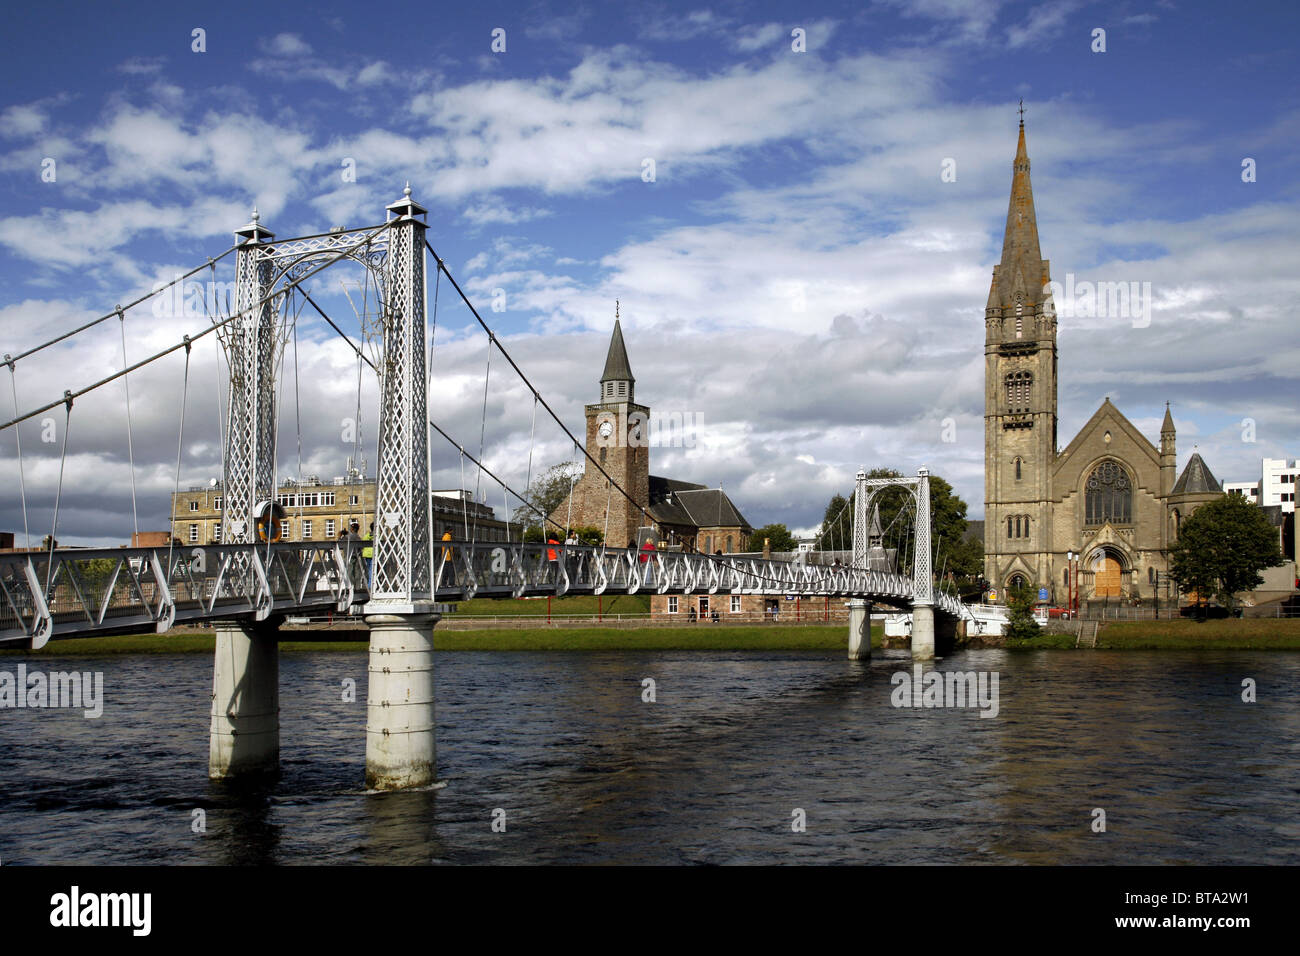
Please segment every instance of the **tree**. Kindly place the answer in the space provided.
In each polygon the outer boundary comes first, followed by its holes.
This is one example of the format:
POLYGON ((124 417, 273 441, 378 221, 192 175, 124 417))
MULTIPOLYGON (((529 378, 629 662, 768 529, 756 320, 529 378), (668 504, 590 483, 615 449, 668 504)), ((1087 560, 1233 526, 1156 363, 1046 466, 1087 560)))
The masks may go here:
POLYGON ((582 476, 581 462, 567 461, 553 465, 536 478, 527 492, 527 503, 516 508, 512 518, 513 522, 526 528, 524 540, 533 540, 528 537, 530 529, 539 541, 544 539, 541 534, 545 522, 543 516, 549 516, 566 502, 573 484, 582 476))
POLYGON ((762 551, 765 539, 770 540, 770 552, 786 552, 796 550, 797 543, 784 523, 775 523, 767 525, 752 532, 749 546, 752 551, 762 551))
POLYGON ((852 550, 852 528, 853 512, 850 499, 836 493, 827 505, 820 528, 816 545, 819 550, 852 550))
POLYGON ((1284 563, 1276 533, 1259 506, 1238 495, 1225 495, 1200 507, 1180 523, 1177 540, 1170 550, 1170 577, 1176 582, 1181 593, 1196 594, 1203 599, 1214 595, 1226 608, 1233 609, 1236 592, 1251 590, 1263 582, 1260 570, 1284 563))
POLYGON ((1006 637, 1013 639, 1024 639, 1036 636, 1040 631, 1040 626, 1032 615, 1037 599, 1037 591, 1030 586, 1024 585, 1009 591, 1007 597, 1009 612, 1009 617, 1006 637))

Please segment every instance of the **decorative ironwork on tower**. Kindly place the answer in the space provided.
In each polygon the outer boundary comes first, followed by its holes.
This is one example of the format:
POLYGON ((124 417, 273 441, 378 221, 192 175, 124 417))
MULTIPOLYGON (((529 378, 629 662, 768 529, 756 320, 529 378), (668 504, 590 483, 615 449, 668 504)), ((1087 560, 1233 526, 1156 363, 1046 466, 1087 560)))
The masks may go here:
POLYGON ((403 606, 431 602, 431 505, 428 466, 427 372, 426 368, 424 235, 428 224, 416 217, 427 215, 427 209, 413 200, 408 182, 403 198, 387 206, 390 223, 383 317, 384 325, 378 471, 376 495, 373 579, 371 585, 372 608, 377 605, 403 606))
POLYGON ((277 337, 275 305, 267 297, 273 283, 272 263, 263 255, 274 234, 259 224, 260 215, 255 208, 250 223, 236 232, 235 305, 240 315, 223 336, 230 372, 230 391, 224 466, 223 542, 244 543, 255 541, 254 511, 258 503, 274 499, 275 424, 274 383, 277 337))

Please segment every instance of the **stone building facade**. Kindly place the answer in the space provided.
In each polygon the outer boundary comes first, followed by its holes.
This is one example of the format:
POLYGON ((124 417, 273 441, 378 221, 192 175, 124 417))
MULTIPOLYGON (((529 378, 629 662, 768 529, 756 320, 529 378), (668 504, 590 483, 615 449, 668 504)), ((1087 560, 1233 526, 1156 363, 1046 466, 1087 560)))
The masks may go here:
MULTIPOLYGON (((276 501, 285 511, 282 541, 333 541, 355 521, 363 535, 373 524, 375 509, 375 480, 342 476, 325 482, 313 477, 299 482, 282 482, 277 490, 276 501)), ((440 539, 445 532, 456 540, 507 541, 507 524, 496 518, 492 507, 472 501, 472 492, 455 490, 435 492, 431 495, 434 537, 440 539)), ((172 495, 172 535, 183 544, 221 544, 224 496, 220 481, 207 486, 192 487, 172 495)), ((519 538, 519 528, 513 528, 509 537, 519 538)))
POLYGON ((1082 600, 1151 598, 1167 578, 1168 549, 1176 537, 1179 522, 1223 491, 1198 453, 1191 456, 1180 477, 1177 473, 1176 430, 1167 406, 1158 446, 1142 435, 1108 398, 1062 452, 1057 444, 1057 319, 1051 295, 1050 261, 1041 258, 1023 121, 1013 165, 1013 179, 1001 259, 994 269, 985 312, 985 579, 1002 595, 1018 583, 1048 590, 1052 603, 1064 603, 1070 586, 1069 554, 1078 555, 1078 594, 1082 600))
POLYGON ((562 527, 590 526, 602 530, 609 547, 640 546, 645 540, 655 541, 656 547, 728 553, 744 551, 753 528, 721 489, 650 474, 650 408, 635 401, 635 379, 631 371, 620 321, 616 319, 600 384, 599 401, 585 406, 586 444, 599 464, 586 460, 583 473, 567 496, 552 512, 549 519, 562 527))

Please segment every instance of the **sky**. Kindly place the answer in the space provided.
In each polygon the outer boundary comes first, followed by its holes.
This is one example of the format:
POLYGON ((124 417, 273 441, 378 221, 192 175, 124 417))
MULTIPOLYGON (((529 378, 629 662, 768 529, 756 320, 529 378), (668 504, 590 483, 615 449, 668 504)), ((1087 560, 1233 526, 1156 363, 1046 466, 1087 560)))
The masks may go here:
MULTIPOLYGON (((1059 443, 1064 447, 1107 396, 1154 442, 1168 401, 1178 427, 1179 469, 1196 447, 1220 481, 1257 479, 1260 458, 1300 456, 1294 304, 1300 294, 1298 12, 1293 3, 874 0, 864 3, 583 4, 224 4, 187 10, 168 4, 29 4, 11 9, 0 49, 0 352, 18 352, 107 312, 225 251, 254 208, 278 239, 379 223, 406 183, 429 210, 429 239, 453 275, 567 426, 581 435, 584 404, 595 401, 617 299, 639 400, 669 424, 651 453, 651 472, 724 489, 754 527, 775 521, 808 532, 860 467, 928 468, 953 484, 975 519, 983 515, 983 308, 1001 247, 1022 98, 1042 251, 1063 289, 1136 282, 1142 307, 1120 311, 1059 302, 1059 443)), ((212 334, 183 350, 43 416, 0 433, 0 530, 48 534, 59 498, 59 542, 107 546, 167 526, 168 494, 219 477, 224 363, 212 334)), ((531 398, 445 283, 438 288, 429 415, 517 490, 544 467, 575 457, 572 444, 531 398)), ((372 475, 377 383, 347 344, 307 307, 287 334, 280 383, 279 475, 341 475, 358 446, 345 422, 357 419, 372 475)), ((56 400, 209 325, 196 295, 190 310, 156 299, 0 372, 0 418, 56 400)), ((334 267, 307 285, 328 313, 359 341, 363 272, 334 267)), ((439 439, 433 457, 435 488, 469 487, 503 511, 504 491, 439 439)))

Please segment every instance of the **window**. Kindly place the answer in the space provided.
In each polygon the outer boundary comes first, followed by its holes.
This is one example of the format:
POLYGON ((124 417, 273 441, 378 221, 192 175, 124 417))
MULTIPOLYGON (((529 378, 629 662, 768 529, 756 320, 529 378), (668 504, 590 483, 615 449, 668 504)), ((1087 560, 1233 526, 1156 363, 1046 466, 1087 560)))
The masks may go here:
POLYGON ((336 523, 335 519, 326 519, 326 537, 333 539, 336 535, 336 523))
POLYGON ((218 522, 213 525, 212 534, 212 541, 215 543, 220 543, 222 536, 222 527, 220 522, 218 522))
POLYGON ((222 510, 223 502, 223 498, 219 496, 214 498, 214 502, 213 504, 214 510, 218 511, 222 510))
POLYGON ((1063 571, 1063 587, 1068 589, 1070 585, 1069 575, 1069 570, 1068 568, 1063 571))
POLYGON ((702 618, 709 613, 709 599, 706 595, 699 598, 699 616, 702 618))
POLYGON ((302 538, 305 540, 312 538, 312 520, 308 519, 304 519, 301 523, 302 527, 302 538))
POLYGON ((1155 580, 1155 571, 1154 567, 1148 567, 1148 582, 1154 584, 1155 580))
POLYGON ((335 492, 325 492, 320 495, 322 506, 335 506, 335 492))
POLYGON ((1131 482, 1125 469, 1114 460, 1106 460, 1097 466, 1087 480, 1085 490, 1086 524, 1092 526, 1108 523, 1131 524, 1131 505, 1132 493, 1131 482))
POLYGON ((626 396, 627 390, 627 383, 623 382, 618 382, 618 396, 622 397, 626 396))
POLYGON ((726 538, 726 552, 731 554, 733 547, 733 536, 729 535, 726 538))
POLYGON ((1007 411, 1013 414, 1029 413, 1033 377, 1031 372, 1026 371, 1008 373, 1005 378, 1007 411))
POLYGON ((1014 538, 1013 530, 1014 522, 1014 518, 1008 515, 1007 522, 1007 535, 1008 539, 1014 538))
POLYGON ((734 594, 730 596, 730 609, 731 613, 740 613, 742 609, 742 596, 734 594))
POLYGON ((359 495, 349 495, 349 506, 355 506, 359 505, 359 495))
POLYGON ((189 524, 189 533, 188 537, 190 542, 198 542, 199 533, 199 524, 189 524))
POLYGON ((678 613, 679 598, 676 596, 668 596, 667 603, 667 613, 674 614, 678 613))
POLYGON ((1022 479, 1022 458, 1017 457, 1014 462, 1015 480, 1018 481, 1022 479))
POLYGON ((189 511, 194 512, 198 511, 199 504, 197 500, 192 500, 188 502, 189 506, 189 511))

